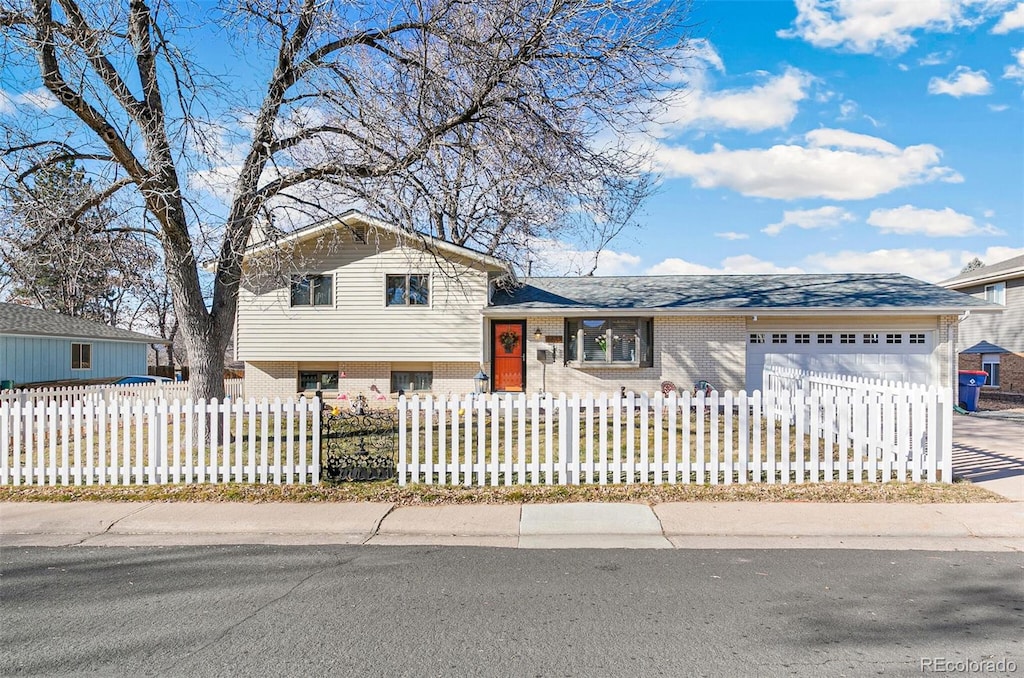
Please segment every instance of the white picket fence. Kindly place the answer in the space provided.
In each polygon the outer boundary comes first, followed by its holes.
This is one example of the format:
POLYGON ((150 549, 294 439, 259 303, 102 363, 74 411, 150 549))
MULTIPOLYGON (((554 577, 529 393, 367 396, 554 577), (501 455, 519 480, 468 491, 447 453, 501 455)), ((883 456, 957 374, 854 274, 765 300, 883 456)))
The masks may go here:
POLYGON ((525 485, 599 483, 691 483, 695 484, 919 481, 952 482, 951 395, 948 390, 909 389, 902 393, 866 389, 800 390, 792 394, 760 393, 676 395, 571 395, 466 396, 459 398, 399 398, 399 447, 397 469, 400 484, 525 485))
POLYGON ((0 402, 0 485, 135 485, 177 483, 319 483, 321 401, 316 398, 273 402, 235 399, 200 401, 121 399, 110 402, 104 399, 82 398, 72 401, 0 402))
MULTIPOLYGON (((99 401, 104 399, 109 405, 126 398, 149 400, 150 399, 184 399, 189 397, 189 384, 184 382, 170 382, 172 383, 118 385, 114 384, 59 387, 52 388, 0 390, 0 402, 17 402, 23 405, 31 402, 37 405, 44 405, 51 402, 99 401)), ((244 379, 225 379, 224 384, 226 398, 244 398, 244 379)))

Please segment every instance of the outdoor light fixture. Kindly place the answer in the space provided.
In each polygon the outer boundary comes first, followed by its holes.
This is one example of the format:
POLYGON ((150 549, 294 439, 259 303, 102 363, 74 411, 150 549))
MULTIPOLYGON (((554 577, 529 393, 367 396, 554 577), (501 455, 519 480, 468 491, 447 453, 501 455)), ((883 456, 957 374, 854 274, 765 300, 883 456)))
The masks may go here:
POLYGON ((535 341, 540 341, 543 339, 543 335, 540 329, 536 327, 533 337, 535 341))
POLYGON ((475 392, 479 394, 485 393, 489 379, 482 369, 474 376, 475 388, 475 392))

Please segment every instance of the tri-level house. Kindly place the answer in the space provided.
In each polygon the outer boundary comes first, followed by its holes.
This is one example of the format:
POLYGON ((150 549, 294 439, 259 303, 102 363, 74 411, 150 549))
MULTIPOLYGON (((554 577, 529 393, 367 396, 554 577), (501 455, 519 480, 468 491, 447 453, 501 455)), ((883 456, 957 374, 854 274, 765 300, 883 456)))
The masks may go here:
POLYGON ((597 277, 518 279, 506 261, 427 237, 419 237, 352 210, 334 221, 317 224, 270 242, 255 243, 248 251, 236 329, 236 357, 245 363, 246 394, 255 397, 282 397, 321 390, 326 396, 386 401, 401 393, 469 393, 479 372, 488 377, 490 390, 502 392, 580 392, 657 391, 665 381, 687 389, 704 380, 719 390, 759 390, 766 364, 948 386, 955 382, 957 321, 968 310, 977 315, 1001 310, 1000 306, 896 274, 597 277))
POLYGON ((1024 393, 1024 254, 967 272, 940 283, 942 287, 960 292, 1006 309, 1003 314, 971 314, 961 322, 957 345, 959 356, 959 368, 965 370, 984 370, 988 375, 983 391, 998 391, 1010 393, 1024 393))

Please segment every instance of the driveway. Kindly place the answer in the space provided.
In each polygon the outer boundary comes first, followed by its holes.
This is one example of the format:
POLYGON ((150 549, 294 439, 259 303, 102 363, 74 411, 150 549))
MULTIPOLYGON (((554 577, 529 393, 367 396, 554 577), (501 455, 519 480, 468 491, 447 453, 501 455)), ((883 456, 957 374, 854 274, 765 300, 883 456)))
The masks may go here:
POLYGON ((1024 421, 956 414, 953 420, 953 470, 955 476, 961 476, 985 488, 1016 501, 1024 501, 1024 421))

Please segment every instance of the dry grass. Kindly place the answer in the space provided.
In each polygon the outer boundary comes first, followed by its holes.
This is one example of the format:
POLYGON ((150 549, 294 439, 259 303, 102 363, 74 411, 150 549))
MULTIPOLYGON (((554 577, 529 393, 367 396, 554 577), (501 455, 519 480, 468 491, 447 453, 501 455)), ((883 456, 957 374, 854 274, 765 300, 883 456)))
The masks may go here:
POLYGON ((698 501, 821 502, 844 503, 869 502, 896 503, 991 503, 1008 501, 1000 496, 967 482, 948 484, 905 483, 865 484, 829 483, 776 485, 756 484, 724 486, 687 485, 659 485, 470 487, 415 485, 401 487, 391 481, 318 486, 304 485, 285 486, 245 484, 223 484, 81 487, 0 487, 0 501, 26 501, 207 502, 392 502, 400 505, 489 504, 587 502, 628 502, 649 504, 698 501))

